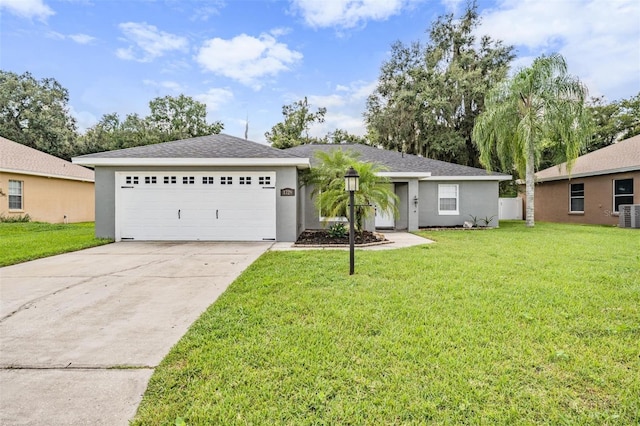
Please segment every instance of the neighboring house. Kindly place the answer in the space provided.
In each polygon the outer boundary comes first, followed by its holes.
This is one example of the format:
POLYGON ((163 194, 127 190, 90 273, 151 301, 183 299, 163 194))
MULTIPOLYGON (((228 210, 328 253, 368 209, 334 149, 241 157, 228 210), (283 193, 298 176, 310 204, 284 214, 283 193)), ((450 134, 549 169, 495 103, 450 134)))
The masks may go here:
POLYGON ((565 163, 545 169, 536 173, 535 206, 535 218, 540 221, 614 225, 618 223, 619 204, 640 204, 640 135, 638 135, 584 155, 577 158, 569 175, 565 163))
POLYGON ((0 216, 11 217, 28 215, 34 221, 56 223, 94 221, 94 172, 88 169, 10 140, 0 137, 0 216))
POLYGON ((490 174, 486 171, 360 145, 311 145, 282 150, 231 136, 220 134, 75 157, 72 162, 94 167, 96 174, 96 236, 123 240, 263 240, 294 241, 303 230, 321 227, 320 215, 309 196, 310 189, 301 185, 300 172, 312 166, 316 149, 350 149, 360 153, 360 161, 377 161, 390 169, 383 174, 390 177, 396 193, 400 199, 400 217, 384 224, 388 228, 416 230, 420 227, 461 225, 472 215, 480 217, 495 216, 492 225, 497 225, 498 203, 498 181, 511 178, 506 175, 490 174))

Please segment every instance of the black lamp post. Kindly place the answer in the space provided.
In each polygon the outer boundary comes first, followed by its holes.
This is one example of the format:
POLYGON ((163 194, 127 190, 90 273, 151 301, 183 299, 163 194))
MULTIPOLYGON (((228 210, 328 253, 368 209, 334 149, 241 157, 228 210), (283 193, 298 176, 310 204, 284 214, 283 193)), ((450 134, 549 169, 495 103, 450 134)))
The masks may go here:
POLYGON ((354 194, 359 188, 359 176, 356 170, 351 166, 344 177, 345 179, 345 190, 349 192, 349 216, 350 228, 349 233, 350 255, 350 275, 354 275, 354 227, 355 223, 354 206, 354 194))

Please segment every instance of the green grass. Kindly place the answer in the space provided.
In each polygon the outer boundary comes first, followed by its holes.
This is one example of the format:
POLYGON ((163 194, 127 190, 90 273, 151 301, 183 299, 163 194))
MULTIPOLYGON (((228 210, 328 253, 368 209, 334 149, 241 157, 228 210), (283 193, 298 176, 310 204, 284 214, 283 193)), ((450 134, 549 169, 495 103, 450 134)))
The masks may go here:
POLYGON ((468 424, 628 425, 640 423, 640 232, 609 227, 539 224, 532 230, 519 223, 502 223, 500 229, 481 231, 437 231, 420 233, 438 244, 391 251, 357 251, 355 276, 348 277, 348 253, 339 251, 270 252, 260 258, 201 316, 155 371, 133 425, 169 425, 179 418, 191 425, 226 424, 325 425, 468 424))
POLYGON ((53 224, 36 222, 26 223, 0 223, 0 267, 63 253, 101 245, 111 242, 111 240, 94 238, 94 223, 53 224))

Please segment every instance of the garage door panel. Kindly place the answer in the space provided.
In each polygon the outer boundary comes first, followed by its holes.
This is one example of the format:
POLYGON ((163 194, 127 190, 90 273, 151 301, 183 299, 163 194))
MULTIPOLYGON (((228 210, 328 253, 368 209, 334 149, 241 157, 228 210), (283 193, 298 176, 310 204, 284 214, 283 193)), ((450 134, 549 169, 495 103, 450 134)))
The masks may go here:
POLYGON ((118 223, 120 238, 143 240, 251 240, 276 239, 276 228, 275 172, 229 172, 170 173, 167 177, 161 173, 145 172, 120 174, 116 219, 118 223))

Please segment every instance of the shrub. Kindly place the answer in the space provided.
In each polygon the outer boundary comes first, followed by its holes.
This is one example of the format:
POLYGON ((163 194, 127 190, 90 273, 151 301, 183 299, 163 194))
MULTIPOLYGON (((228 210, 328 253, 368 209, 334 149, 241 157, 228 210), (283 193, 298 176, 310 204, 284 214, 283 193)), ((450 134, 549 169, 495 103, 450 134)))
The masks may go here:
POLYGON ((346 227, 343 223, 333 223, 328 229, 328 235, 332 238, 344 238, 348 235, 348 231, 346 227))
POLYGON ((0 223, 24 223, 32 221, 29 215, 29 214, 13 216, 5 216, 1 214, 0 215, 0 223))

